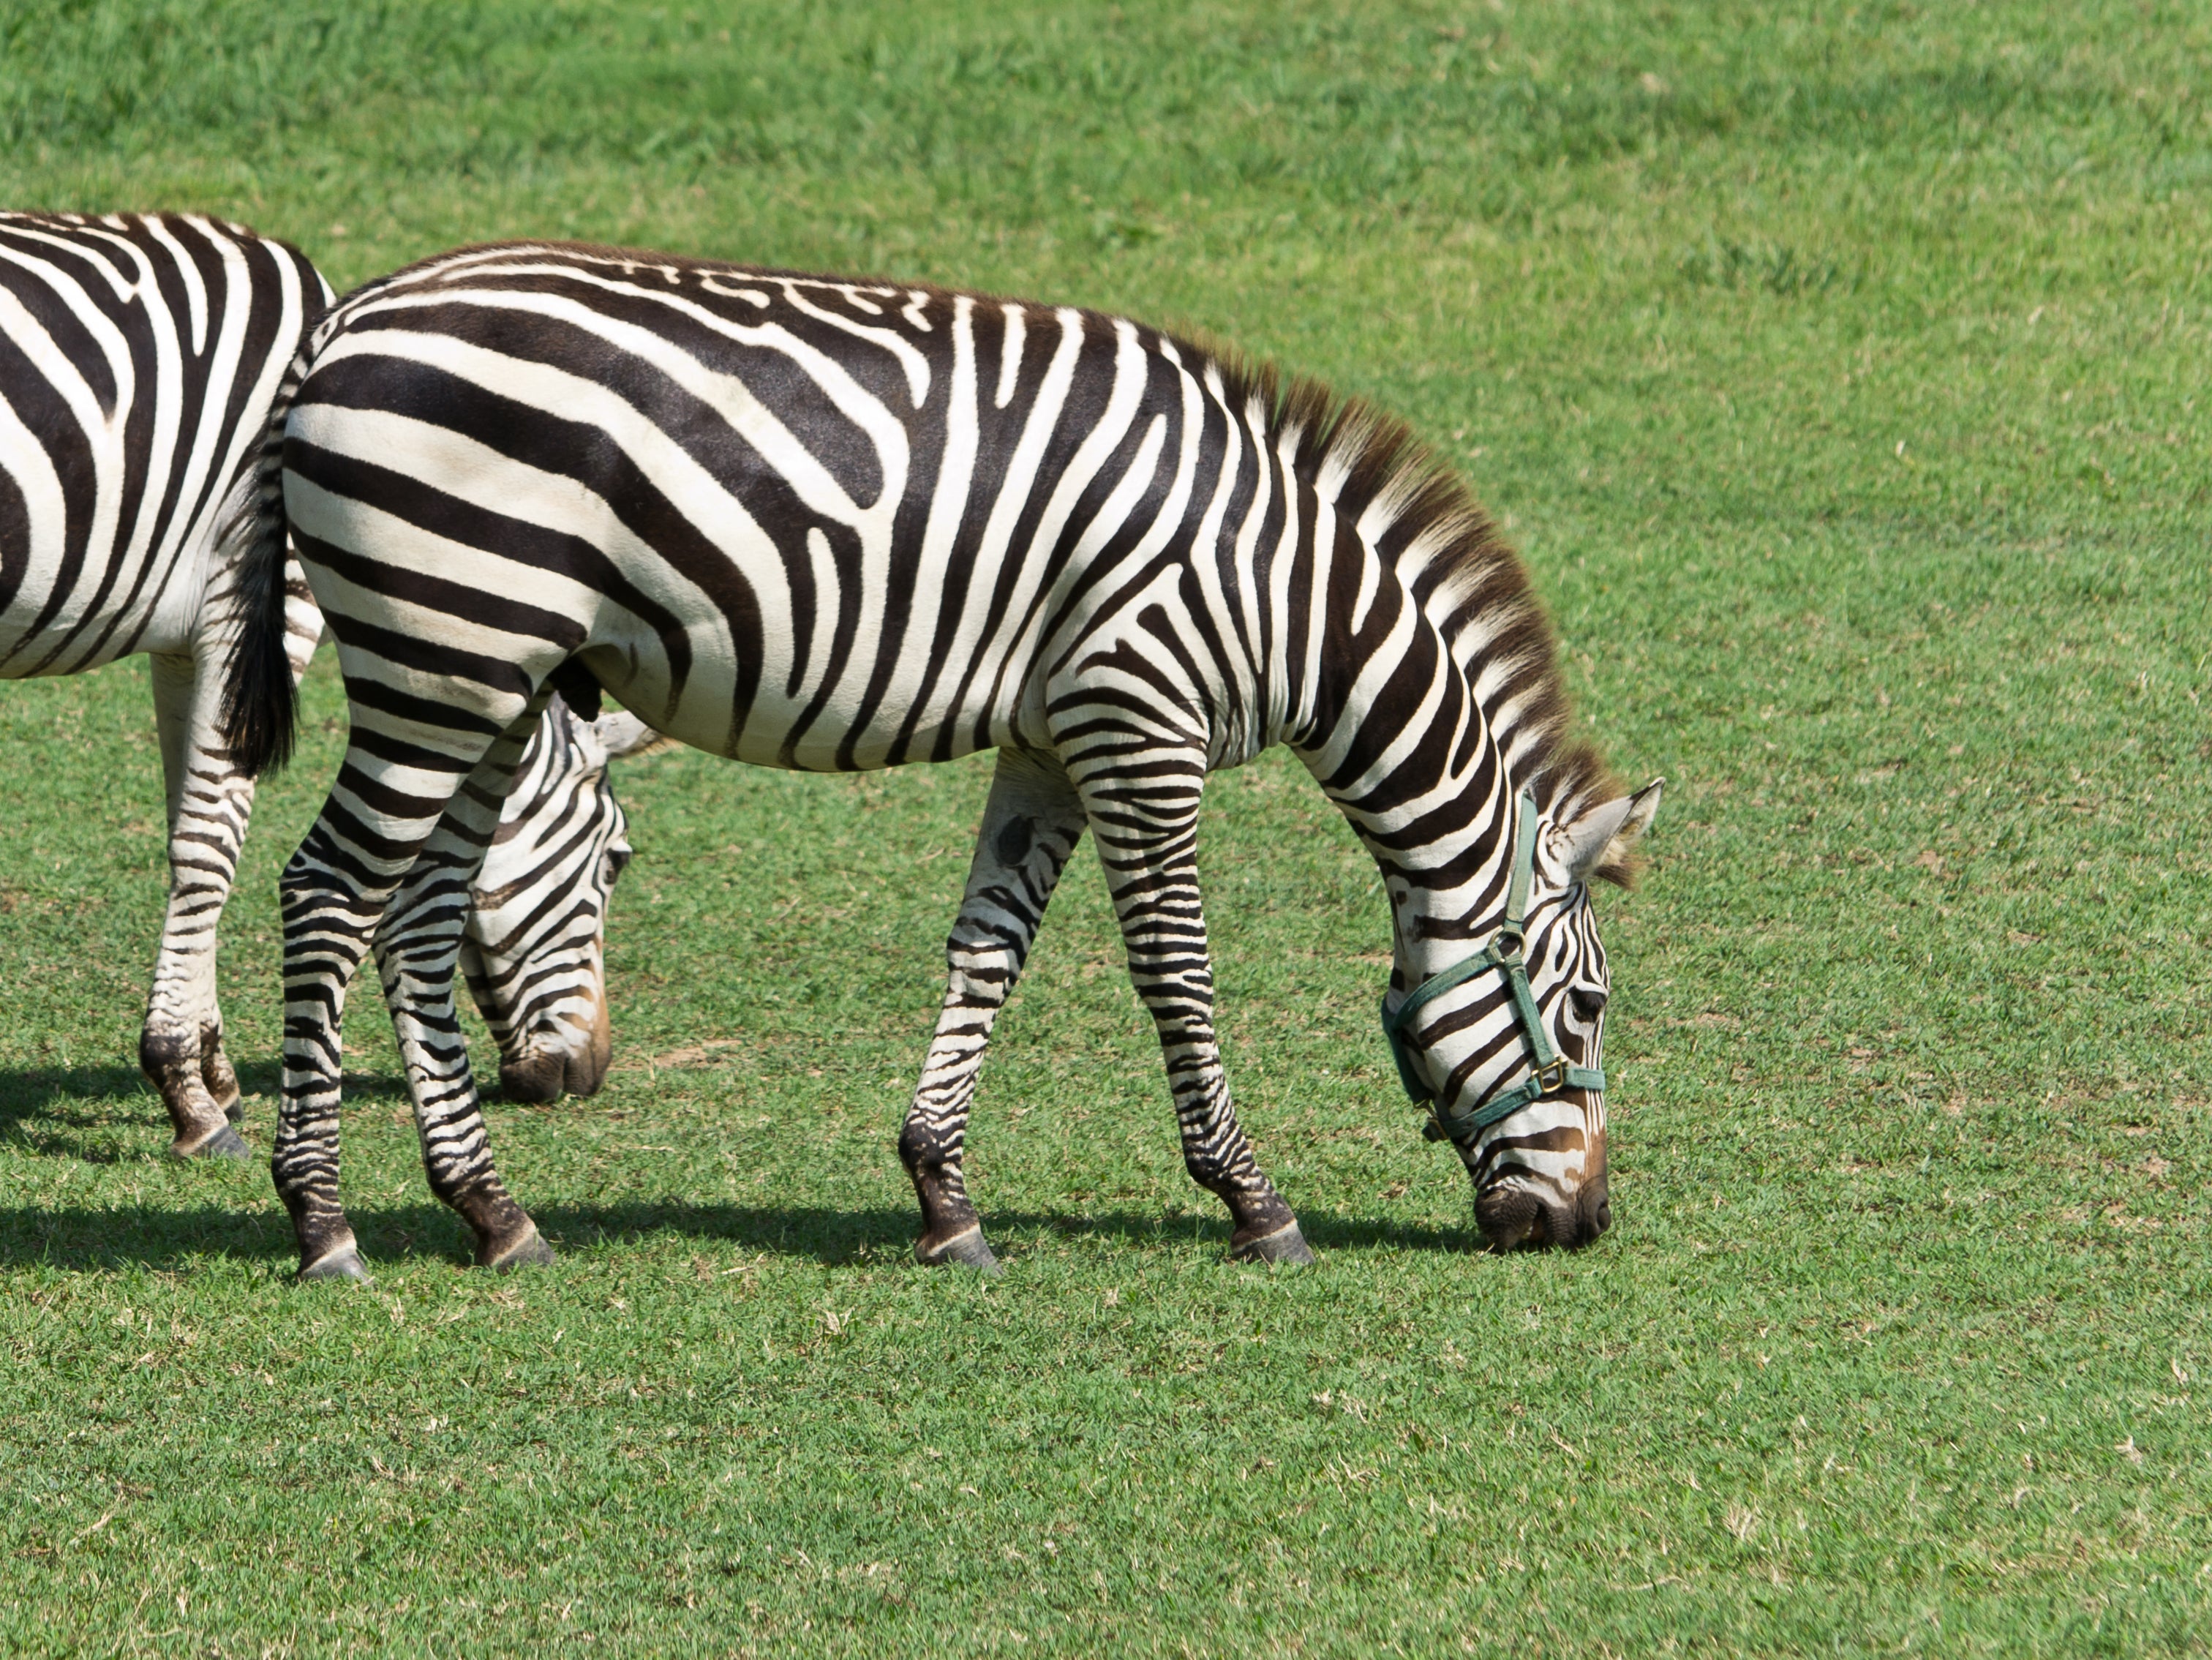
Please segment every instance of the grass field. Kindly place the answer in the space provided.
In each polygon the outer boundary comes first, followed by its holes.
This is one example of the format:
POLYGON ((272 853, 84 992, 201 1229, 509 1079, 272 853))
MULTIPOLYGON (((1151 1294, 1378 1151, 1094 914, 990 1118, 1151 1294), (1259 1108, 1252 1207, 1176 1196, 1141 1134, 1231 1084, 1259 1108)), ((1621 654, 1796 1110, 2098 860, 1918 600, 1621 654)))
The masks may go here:
MULTIPOLYGON (((1456 1162, 1419 1140, 1373 1022, 1387 925, 1372 866, 1284 756, 1215 781, 1204 842, 1226 1042, 1245 1122, 1323 1261, 1303 1274, 1225 1267, 1224 1219, 1183 1177, 1161 1071, 1087 854, 1073 867, 986 1073, 969 1172, 1009 1271, 991 1285, 911 1268, 912 1203, 892 1144, 928 1029, 988 762, 857 778, 793 778, 677 754, 623 775, 637 849, 610 943, 619 1068, 597 1100, 490 1112, 507 1177, 564 1252, 550 1274, 487 1279, 423 1186, 387 1026, 365 989, 351 1022, 347 1186, 376 1285, 301 1287, 265 1168, 171 1164, 161 1107, 129 1066, 163 891, 158 766, 142 665, 0 693, 0 1650, 118 1652, 1490 1653, 2202 1653, 2212 1647, 2209 808, 2212 21, 2186 4, 1214 3, 594 7, 458 0, 30 0, 0 15, 0 201, 27 207, 205 207, 298 240, 342 286, 457 241, 544 232, 990 287, 1201 326, 1383 402, 1449 453, 1515 532, 1559 622, 1584 719, 1627 775, 1669 779, 1643 890, 1600 897, 1611 957, 1614 1231, 1581 1256, 1480 1256, 1456 1162)), ((304 759, 268 787, 228 929, 224 993, 258 1147, 273 1122, 276 870, 310 820, 343 741, 342 700, 320 666, 304 759)))

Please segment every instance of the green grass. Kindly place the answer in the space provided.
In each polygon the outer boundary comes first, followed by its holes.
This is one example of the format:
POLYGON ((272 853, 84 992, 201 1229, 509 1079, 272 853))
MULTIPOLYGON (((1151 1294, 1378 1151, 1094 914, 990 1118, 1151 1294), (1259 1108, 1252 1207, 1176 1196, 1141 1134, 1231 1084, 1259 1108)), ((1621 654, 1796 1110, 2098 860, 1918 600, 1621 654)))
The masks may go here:
MULTIPOLYGON (((1613 968, 1613 1233, 1580 1256, 1478 1256, 1464 1177, 1417 1135, 1371 1019, 1386 928, 1374 873, 1304 776, 1278 754, 1213 785, 1204 849, 1231 1070, 1247 1124, 1324 1262, 1297 1276, 1223 1266, 1224 1221, 1182 1177, 1162 1074, 1086 854, 1062 892, 985 1076, 971 1175, 1010 1271, 992 1286, 917 1272, 894 1135, 928 1029, 988 763, 856 779, 794 778, 672 755, 626 773, 639 859, 617 896, 611 958, 620 1069, 593 1103, 490 1113, 506 1172, 565 1253, 555 1272, 509 1282, 466 1271, 460 1227, 428 1198, 373 992, 352 1021, 347 1185, 376 1286, 301 1288, 264 1171, 168 1164, 160 1107, 128 1067, 161 894, 158 764, 140 666, 0 694, 8 792, 0 927, 0 1649, 260 1654, 386 1645, 449 1651, 2156 1654, 2212 1648, 2206 806, 2212 791, 2207 316, 2212 316, 2212 22, 2186 5, 1337 4, 588 7, 507 2, 31 3, 0 15, 0 198, 19 206, 204 206, 299 240, 342 285, 460 240, 544 232, 986 286, 1200 325, 1384 402, 1446 450, 1514 529, 1560 623, 1584 718, 1626 774, 1670 780, 1644 890, 1600 897, 1613 968)), ((273 880, 336 762, 343 707, 324 666, 305 758, 267 791, 228 934, 225 992, 258 1145, 268 1145, 277 1018, 273 880)))

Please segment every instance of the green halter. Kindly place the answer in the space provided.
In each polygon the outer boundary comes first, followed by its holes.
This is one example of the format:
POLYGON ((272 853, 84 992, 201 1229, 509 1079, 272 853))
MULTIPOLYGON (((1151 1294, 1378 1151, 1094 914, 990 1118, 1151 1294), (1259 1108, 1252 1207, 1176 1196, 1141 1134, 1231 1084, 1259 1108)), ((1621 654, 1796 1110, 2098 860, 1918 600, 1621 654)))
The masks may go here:
POLYGON ((1536 805, 1531 793, 1520 795, 1516 848, 1504 919, 1489 945, 1480 952, 1425 980, 1392 1011, 1386 995, 1382 1008, 1382 1025, 1409 1098, 1429 1104, 1431 1116, 1423 1133, 1430 1140, 1449 1139, 1465 1148, 1484 1131, 1531 1104, 1568 1089, 1603 1090, 1606 1082, 1601 1070, 1567 1064, 1553 1049, 1530 988, 1525 964, 1525 927, 1538 829, 1536 805), (1533 1075, 1469 1113, 1447 1116, 1413 1068, 1404 1033, 1414 1012, 1441 994, 1491 969, 1501 971, 1533 1060, 1533 1075))

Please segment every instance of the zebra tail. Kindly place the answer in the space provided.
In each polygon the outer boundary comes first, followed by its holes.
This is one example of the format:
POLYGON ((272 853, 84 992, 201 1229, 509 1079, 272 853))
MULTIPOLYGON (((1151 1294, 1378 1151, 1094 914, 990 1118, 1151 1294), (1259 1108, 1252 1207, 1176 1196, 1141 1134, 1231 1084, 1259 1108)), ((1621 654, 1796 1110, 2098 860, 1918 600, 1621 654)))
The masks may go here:
POLYGON ((283 477, 287 418, 307 372, 308 351, 304 343, 281 380, 252 471, 251 492, 228 533, 239 550, 234 568, 233 591, 237 630, 225 672, 218 724, 234 765, 249 779, 287 765, 293 752, 298 714, 296 683, 287 647, 287 556, 289 537, 283 477))

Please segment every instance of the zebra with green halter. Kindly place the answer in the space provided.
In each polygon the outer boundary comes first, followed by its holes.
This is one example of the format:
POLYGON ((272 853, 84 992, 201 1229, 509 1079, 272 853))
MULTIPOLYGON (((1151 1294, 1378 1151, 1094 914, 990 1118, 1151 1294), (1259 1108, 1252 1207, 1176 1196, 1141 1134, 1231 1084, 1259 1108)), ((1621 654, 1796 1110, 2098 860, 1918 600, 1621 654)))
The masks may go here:
MULTIPOLYGON (((361 289, 318 325, 271 439, 258 562, 272 572, 288 527, 341 644, 356 737, 327 806, 287 871, 288 1079, 275 1167, 308 1275, 362 1271, 338 1189, 338 1023, 348 982, 385 907, 480 858, 491 826, 477 802, 502 786, 546 697, 597 682, 675 739, 760 765, 842 770, 1000 751, 948 956, 949 986, 899 1146, 920 1201, 924 1262, 994 1262, 960 1169, 968 1113, 987 1043, 1066 862, 1087 830, 1104 866, 1136 988, 1158 1029, 1189 1174, 1226 1205, 1236 1256, 1296 1262, 1310 1253, 1233 1112, 1217 1040, 1195 838, 1204 778, 1280 742, 1292 748, 1379 863, 1395 922, 1390 1036, 1406 1079, 1461 1147, 1491 1243, 1581 1244, 1608 1222, 1600 1049, 1607 976, 1588 883, 1626 875, 1659 790, 1628 796, 1568 730, 1553 638, 1520 564, 1459 483, 1374 412, 1127 319, 954 292, 586 247, 520 244, 460 250, 361 289), (1455 971, 1484 946, 1505 975, 1455 971)), ((387 985, 422 1119, 431 1183, 477 1230, 480 1260, 507 1266, 550 1256, 489 1158, 465 1056, 448 1045, 452 957, 423 956, 419 978, 387 985)), ((291 681, 275 668, 273 587, 232 673, 231 742, 249 768, 270 763, 289 741, 291 681)))

